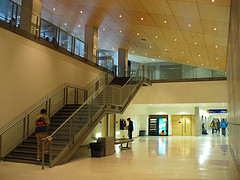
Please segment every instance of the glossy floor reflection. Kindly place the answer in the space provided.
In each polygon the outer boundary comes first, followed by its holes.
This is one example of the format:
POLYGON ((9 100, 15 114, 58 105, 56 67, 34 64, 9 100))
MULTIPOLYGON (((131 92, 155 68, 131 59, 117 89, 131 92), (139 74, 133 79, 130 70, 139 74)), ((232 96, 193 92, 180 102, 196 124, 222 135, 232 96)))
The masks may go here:
POLYGON ((186 179, 214 179, 229 180, 227 179, 240 180, 240 175, 238 169, 230 154, 228 146, 228 137, 213 136, 209 135, 208 136, 196 137, 140 137, 135 139, 134 143, 132 143, 132 149, 120 151, 118 147, 116 147, 116 155, 100 158, 90 158, 90 149, 83 148, 78 151, 69 163, 51 168, 46 168, 43 172, 39 166, 25 164, 5 162, 0 162, 0 180, 17 179, 25 179, 23 180, 32 179, 44 180, 51 179, 57 180, 66 179, 73 179, 90 180, 94 179, 109 180, 132 179, 136 180, 179 179, 185 180, 186 179))

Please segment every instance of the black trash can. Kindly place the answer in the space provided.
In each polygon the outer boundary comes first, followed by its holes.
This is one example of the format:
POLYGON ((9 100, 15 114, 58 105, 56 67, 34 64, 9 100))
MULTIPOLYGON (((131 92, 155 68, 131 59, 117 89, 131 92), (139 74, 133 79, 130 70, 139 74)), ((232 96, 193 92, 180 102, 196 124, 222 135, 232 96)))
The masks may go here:
POLYGON ((90 143, 89 146, 90 144, 91 152, 91 157, 103 157, 104 155, 105 144, 103 143, 90 143))
POLYGON ((140 130, 139 132, 139 136, 145 136, 146 135, 146 131, 144 130, 140 130))

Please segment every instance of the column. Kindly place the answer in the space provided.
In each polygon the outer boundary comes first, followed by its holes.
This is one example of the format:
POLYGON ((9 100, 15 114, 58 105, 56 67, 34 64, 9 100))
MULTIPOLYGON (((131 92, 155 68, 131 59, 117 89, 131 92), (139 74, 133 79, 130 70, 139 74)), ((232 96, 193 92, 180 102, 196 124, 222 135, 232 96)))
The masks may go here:
POLYGON ((199 107, 195 107, 195 136, 201 136, 202 132, 202 123, 200 117, 199 107))
POLYGON ((40 16, 41 18, 42 4, 42 0, 22 0, 22 6, 21 11, 20 28, 35 35, 36 31, 36 23, 40 24, 40 19, 37 20, 37 16, 40 16))
POLYGON ((128 71, 128 50, 124 49, 120 49, 119 47, 118 52, 118 76, 120 77, 124 77, 125 75, 125 71, 128 71))
POLYGON ((86 43, 84 47, 85 51, 84 49, 85 54, 84 57, 89 60, 95 63, 97 63, 97 58, 98 54, 97 56, 98 51, 97 53, 98 43, 98 28, 96 28, 92 26, 85 26, 85 43, 86 43))

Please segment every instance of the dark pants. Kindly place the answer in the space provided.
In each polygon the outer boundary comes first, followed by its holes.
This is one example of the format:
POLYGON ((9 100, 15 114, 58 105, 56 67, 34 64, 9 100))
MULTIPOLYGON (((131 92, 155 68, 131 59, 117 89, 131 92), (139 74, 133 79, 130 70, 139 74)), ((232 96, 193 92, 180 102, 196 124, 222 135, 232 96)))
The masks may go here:
POLYGON ((212 134, 214 134, 214 127, 212 127, 212 134))
POLYGON ((222 135, 226 136, 226 128, 222 128, 222 135))
POLYGON ((129 139, 132 139, 132 131, 128 131, 128 135, 129 139))

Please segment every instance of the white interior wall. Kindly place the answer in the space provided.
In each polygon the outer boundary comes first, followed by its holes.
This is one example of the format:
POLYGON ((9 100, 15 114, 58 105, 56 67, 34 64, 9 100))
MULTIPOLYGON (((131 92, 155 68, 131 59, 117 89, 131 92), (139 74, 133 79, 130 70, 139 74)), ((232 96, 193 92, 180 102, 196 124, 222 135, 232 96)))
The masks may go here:
POLYGON ((0 27, 0 52, 1 56, 0 61, 0 82, 1 86, 0 91, 0 97, 1 103, 0 112, 1 116, 0 123, 0 128, 10 121, 50 92, 65 82, 83 87, 85 87, 103 72, 65 55, 34 42, 20 36, 4 29, 0 27))

